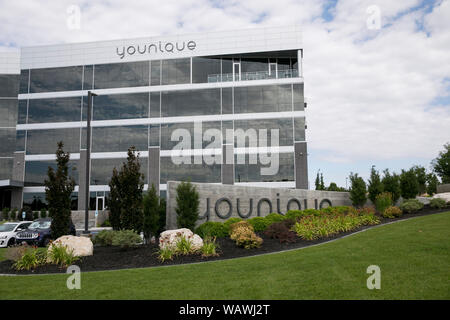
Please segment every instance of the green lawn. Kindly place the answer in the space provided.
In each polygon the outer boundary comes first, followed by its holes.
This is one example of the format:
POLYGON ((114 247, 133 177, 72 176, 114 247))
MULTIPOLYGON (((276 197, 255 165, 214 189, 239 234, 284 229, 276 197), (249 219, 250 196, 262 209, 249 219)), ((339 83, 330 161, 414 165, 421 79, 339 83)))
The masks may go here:
POLYGON ((334 242, 304 249, 270 255, 190 265, 81 274, 81 290, 67 290, 66 285, 67 275, 52 275, 9 277, 0 277, 0 297, 4 299, 209 299, 450 299, 450 212, 421 217, 375 228, 334 242), (378 265, 381 269, 381 290, 369 290, 366 286, 366 270, 369 265, 378 265))

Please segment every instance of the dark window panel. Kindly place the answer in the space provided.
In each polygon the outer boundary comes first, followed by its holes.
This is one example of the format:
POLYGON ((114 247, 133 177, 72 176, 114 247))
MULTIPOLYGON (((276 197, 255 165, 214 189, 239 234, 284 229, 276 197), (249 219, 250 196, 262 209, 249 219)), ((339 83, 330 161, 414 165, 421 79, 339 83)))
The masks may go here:
POLYGON ((295 137, 295 141, 305 141, 305 118, 303 117, 299 118, 294 118, 295 137))
POLYGON ((233 62, 232 58, 223 58, 222 61, 222 74, 232 74, 233 62))
MULTIPOLYGON (((91 185, 108 185, 112 176, 113 170, 115 167, 119 172, 124 164, 128 159, 125 158, 121 159, 91 159, 91 185)), ((147 184, 147 175, 148 159, 146 158, 139 157, 140 168, 140 172, 144 175, 144 180, 147 184)))
POLYGON ((0 74, 0 97, 8 97, 17 98, 17 97, 19 90, 19 75, 11 74, 0 74))
POLYGON ((30 84, 30 93, 48 92, 61 91, 65 91, 82 90, 82 66, 73 66, 71 67, 54 68, 38 69, 31 69, 30 84))
POLYGON ((161 85, 161 61, 159 60, 155 60, 157 61, 151 61, 151 85, 153 86, 157 86, 161 85))
POLYGON ((205 89, 201 90, 174 91, 162 92, 161 95, 161 112, 163 117, 184 116, 207 115, 220 114, 220 89, 205 89))
POLYGON ((39 211, 42 209, 47 209, 48 207, 48 202, 47 204, 45 193, 24 193, 23 196, 23 207, 27 206, 31 208, 31 210, 35 211, 39 211))
POLYGON ((162 75, 161 84, 164 85, 181 84, 186 83, 190 83, 190 61, 189 57, 184 59, 178 59, 162 60, 162 75))
POLYGON ((93 89, 93 65, 87 65, 85 66, 84 67, 83 88, 83 90, 89 90, 93 89))
POLYGON ((293 87, 293 95, 294 111, 304 111, 304 85, 302 84, 294 84, 293 87))
POLYGON ((204 83, 208 82, 208 76, 215 75, 220 75, 221 71, 221 58, 215 58, 193 57, 192 60, 192 83, 204 83))
POLYGON ((25 70, 21 70, 20 79, 19 89, 19 93, 24 94, 29 93, 29 70, 27 69, 25 70))
POLYGON ((94 97, 93 114, 93 120, 103 120, 124 119, 143 118, 147 118, 148 116, 149 93, 135 93, 131 94, 99 95, 101 96, 94 97))
POLYGON ((17 123, 20 124, 26 124, 27 118, 27 107, 28 101, 26 100, 19 100, 18 103, 18 116, 17 123))
MULTIPOLYGON (((237 130, 242 129, 244 133, 249 134, 252 132, 256 132, 258 146, 265 142, 267 146, 271 146, 271 139, 272 129, 278 129, 279 141, 279 146, 293 146, 293 136, 292 117, 287 119, 271 119, 249 120, 234 120, 234 126, 235 134, 236 136, 237 130), (261 140, 259 134, 261 129, 267 129, 267 134, 261 137, 265 140, 261 140)), ((249 138, 245 136, 245 146, 248 147, 249 145, 249 138)), ((235 137, 235 147, 237 147, 238 141, 237 137, 235 137)))
MULTIPOLYGON (((261 164, 258 156, 256 164, 250 164, 248 155, 246 155, 245 160, 245 164, 238 164, 238 158, 235 154, 235 182, 271 182, 294 181, 294 157, 293 153, 281 153, 277 155, 279 164, 278 169, 275 174, 269 175, 261 174, 261 168, 269 168, 271 164, 261 164)), ((277 161, 272 158, 272 161, 277 161)))
POLYGON ((22 130, 18 131, 16 131, 16 140, 15 144, 16 146, 15 151, 25 151, 25 143, 26 131, 22 130))
POLYGON ((234 88, 234 113, 276 112, 287 111, 292 111, 292 94, 291 85, 272 85, 270 86, 239 87, 234 88))
POLYGON ((160 183, 163 184, 167 183, 167 181, 189 181, 193 182, 214 183, 221 183, 221 165, 219 164, 208 165, 203 162, 200 164, 194 164, 193 156, 191 159, 191 164, 174 164, 171 157, 161 157, 160 163, 161 167, 161 172, 160 183))
POLYGON ((6 129, 2 128, 1 130, 0 128, 0 157, 9 157, 13 156, 13 153, 15 149, 16 129, 14 128, 10 128, 6 129))
POLYGON ((135 146, 140 151, 146 151, 148 147, 148 125, 143 126, 127 126, 105 127, 94 127, 92 131, 92 152, 115 152, 119 151, 123 152, 128 150, 131 146, 135 146))
MULTIPOLYGON (((228 143, 227 138, 227 130, 233 130, 233 121, 222 121, 222 135, 223 143, 228 143)), ((233 135, 231 135, 230 139, 231 139, 230 143, 233 143, 233 135)), ((230 132, 233 133, 233 131, 230 132)))
POLYGON ((268 59, 266 58, 241 58, 241 71, 242 73, 251 72, 268 72, 268 59))
POLYGON ((80 135, 80 128, 66 128, 64 129, 56 129, 34 130, 28 130, 27 135, 27 142, 26 144, 27 154, 54 154, 57 148, 57 144, 59 141, 63 141, 64 147, 65 152, 75 153, 79 153, 80 135))
POLYGON ((94 86, 96 89, 115 88, 129 87, 148 86, 149 84, 149 61, 139 61, 137 62, 95 65, 94 70, 94 86))
POLYGON ((0 158, 0 180, 2 180, 11 179, 12 177, 13 162, 13 158, 0 158))
POLYGON ((80 121, 81 117, 81 97, 72 97, 70 98, 63 98, 41 99, 33 99, 29 100, 28 113, 28 123, 37 123, 60 122, 69 122, 80 121))
POLYGON ((161 106, 160 108, 161 100, 160 102, 161 97, 161 93, 159 92, 154 92, 150 93, 150 117, 154 118, 155 117, 160 117, 161 115, 161 106))
POLYGON ((17 112, 18 100, 16 99, 0 99, 0 127, 15 127, 17 123, 17 118, 18 110, 17 112))
POLYGON ((149 128, 149 146, 160 146, 160 139, 161 125, 159 124, 155 124, 157 125, 150 125, 149 128))
MULTIPOLYGON (((25 166, 25 186, 44 186, 44 182, 48 177, 48 168, 50 167, 55 170, 57 169, 57 165, 56 161, 26 161, 25 166)), ((70 177, 74 179, 76 184, 78 184, 78 172, 77 170, 78 160, 70 160, 68 163, 69 170, 68 172, 70 177)))
POLYGON ((222 114, 232 114, 233 112, 233 94, 232 92, 233 88, 222 88, 222 114))

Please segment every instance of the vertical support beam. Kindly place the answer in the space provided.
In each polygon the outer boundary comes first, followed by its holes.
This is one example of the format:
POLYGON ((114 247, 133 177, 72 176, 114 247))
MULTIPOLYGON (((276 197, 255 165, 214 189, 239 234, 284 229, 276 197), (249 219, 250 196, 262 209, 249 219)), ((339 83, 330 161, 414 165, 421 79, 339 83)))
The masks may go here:
POLYGON ((303 77, 303 64, 302 66, 303 60, 302 62, 303 58, 303 52, 302 50, 298 50, 297 56, 298 66, 298 75, 299 77, 303 77))
POLYGON ((234 175, 235 177, 234 168, 234 145, 232 144, 223 144, 222 147, 222 157, 221 176, 222 184, 226 184, 233 185, 234 183, 234 175))
POLYGON ((156 189, 158 194, 159 194, 160 188, 160 147, 158 146, 153 146, 148 148, 148 183, 149 189, 151 188, 152 184, 154 185, 156 189))
POLYGON ((305 141, 301 142, 295 142, 294 146, 295 158, 295 175, 296 189, 308 189, 308 175, 307 152, 307 145, 305 141))
POLYGON ((78 210, 83 211, 85 210, 86 184, 86 161, 87 153, 85 149, 81 150, 80 151, 80 157, 77 168, 78 174, 79 187, 78 192, 78 210))
MULTIPOLYGON (((11 180, 15 182, 24 183, 25 167, 25 152, 15 152, 14 155, 12 173, 11 180)), ((23 204, 23 188, 13 188, 11 192, 11 208, 16 208, 20 210, 23 204)))

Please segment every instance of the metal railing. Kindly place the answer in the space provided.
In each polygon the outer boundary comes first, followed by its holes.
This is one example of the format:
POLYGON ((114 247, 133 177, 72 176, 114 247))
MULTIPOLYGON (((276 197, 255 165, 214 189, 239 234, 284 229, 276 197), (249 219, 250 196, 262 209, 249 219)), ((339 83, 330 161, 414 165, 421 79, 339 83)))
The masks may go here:
POLYGON ((274 79, 298 77, 298 70, 294 69, 290 69, 286 70, 280 70, 276 72, 269 73, 268 71, 252 72, 245 72, 240 74, 240 79, 238 74, 235 74, 234 79, 232 73, 224 74, 214 74, 208 75, 208 83, 217 82, 241 81, 254 80, 274 79))

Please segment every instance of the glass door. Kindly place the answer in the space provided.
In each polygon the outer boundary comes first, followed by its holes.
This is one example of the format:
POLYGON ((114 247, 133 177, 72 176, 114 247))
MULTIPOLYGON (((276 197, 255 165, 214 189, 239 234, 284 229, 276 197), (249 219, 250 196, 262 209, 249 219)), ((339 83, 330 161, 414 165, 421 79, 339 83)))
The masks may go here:
POLYGON ((277 63, 275 62, 270 62, 269 65, 269 78, 277 78, 277 63))
POLYGON ((104 196, 97 196, 96 201, 96 211, 102 211, 104 210, 105 198, 104 196))
POLYGON ((233 81, 240 81, 241 79, 241 66, 240 61, 234 61, 233 64, 233 81))

